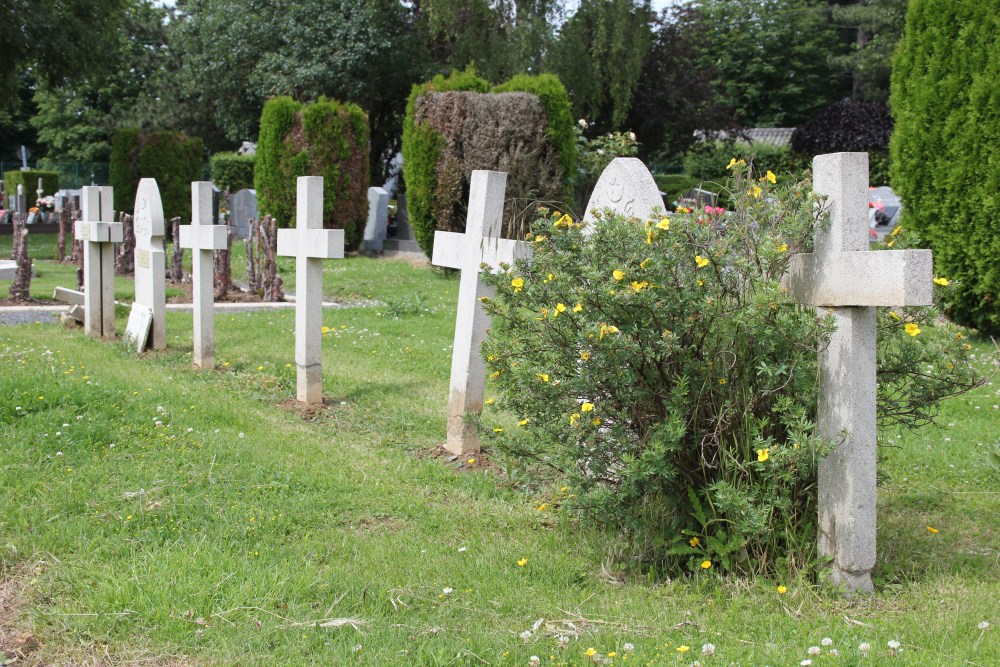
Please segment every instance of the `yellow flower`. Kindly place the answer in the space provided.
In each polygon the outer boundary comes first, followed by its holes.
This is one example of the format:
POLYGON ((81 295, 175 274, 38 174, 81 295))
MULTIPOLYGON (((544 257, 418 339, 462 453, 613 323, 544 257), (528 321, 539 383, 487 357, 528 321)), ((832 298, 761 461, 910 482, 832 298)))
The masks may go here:
POLYGON ((646 236, 646 241, 645 239, 646 244, 650 244, 652 243, 653 235, 653 231, 652 227, 651 227, 647 229, 646 236))
POLYGON ((706 266, 711 262, 707 259, 699 255, 696 255, 695 259, 697 267, 701 268, 706 266))
POLYGON ((645 268, 648 263, 651 259, 651 257, 646 257, 640 264, 640 268, 645 268))
POLYGON ((958 340, 960 341, 964 339, 964 335, 960 332, 956 333, 956 340, 958 340))
POLYGON ((705 560, 701 562, 700 567, 703 569, 710 569, 712 566, 712 562, 709 560, 705 560))
POLYGON ((787 592, 787 588, 783 585, 779 585, 777 588, 777 592, 782 595, 786 593, 787 592))
POLYGON ((936 284, 942 286, 948 286, 950 281, 946 278, 934 278, 933 281, 936 284))
POLYGON ((697 284, 698 286, 702 286, 704 285, 704 281, 700 279, 697 280, 697 284))
MULTIPOLYGON (((685 653, 689 651, 690 649, 687 645, 682 645, 678 647, 677 646, 676 651, 680 653, 685 653)), ((703 566, 704 568, 704 563, 703 566)))
POLYGON ((549 375, 540 373, 535 375, 540 381, 544 383, 548 383, 549 381, 549 375))
POLYGON ((787 244, 784 243, 778 248, 778 252, 782 253, 787 252, 788 248, 787 244))
POLYGON ((542 282, 544 283, 548 283, 548 282, 556 280, 556 278, 553 273, 548 273, 546 279, 542 282))
POLYGON ((690 546, 693 547, 697 547, 700 543, 700 539, 696 536, 694 536, 688 541, 690 546))
POLYGON ((580 418, 581 415, 578 413, 573 413, 570 417, 569 421, 571 426, 575 426, 578 422, 580 418))
POLYGON ((589 360, 590 356, 591 356, 589 351, 583 351, 580 356, 581 360, 585 361, 589 360))
POLYGON ((568 214, 564 214, 555 224, 555 226, 562 226, 571 227, 573 223, 572 224, 572 219, 568 214))
POLYGON ((903 228, 900 226, 896 226, 892 231, 890 235, 892 236, 896 236, 901 232, 903 228))
POLYGON ((520 292, 523 288, 524 284, 524 280, 520 277, 516 277, 510 282, 513 287, 515 292, 520 292))
POLYGON ((548 506, 547 503, 543 503, 535 509, 537 510, 535 511, 544 511, 547 507, 548 506))
POLYGON ((630 286, 638 293, 644 288, 648 286, 648 281, 637 282, 639 281, 632 281, 630 286))
POLYGON ((901 319, 901 316, 891 309, 888 313, 892 318, 898 321, 901 319))
POLYGON ((624 277, 624 272, 617 269, 613 271, 613 278, 617 281, 621 281, 624 277))
POLYGON ((599 426, 602 424, 602 420, 600 418, 596 418, 591 421, 591 423, 595 426, 599 426))
POLYGON ((526 418, 524 419, 523 419, 518 422, 518 426, 522 426, 522 427, 526 425, 530 422, 530 418, 526 418))
POLYGON ((543 235, 536 235, 534 239, 534 242, 539 243, 545 240, 546 236, 545 238, 543 235))
POLYGON ((614 651, 612 651, 607 654, 610 657, 616 657, 617 655, 618 654, 614 651))
POLYGON ((617 333, 619 332, 618 328, 610 324, 607 328, 608 333, 613 334, 617 333))
POLYGON ((726 167, 727 170, 732 168, 735 166, 742 166, 746 164, 745 160, 741 159, 737 160, 734 156, 726 167))
POLYGON ((757 449, 757 457, 759 462, 766 462, 769 458, 769 448, 757 449))
POLYGON ((471 465, 475 464, 476 460, 475 458, 470 458, 467 460, 467 464, 471 465))
POLYGON ((754 197, 754 198, 758 198, 762 192, 762 188, 754 184, 753 187, 746 192, 754 197))
POLYGON ((655 226, 659 229, 664 231, 668 231, 670 227, 670 220, 667 218, 662 218, 655 226))
POLYGON ((904 330, 907 334, 914 337, 920 334, 921 330, 917 324, 912 322, 905 325, 904 330))
POLYGON ((577 303, 573 308, 573 313, 578 313, 582 312, 583 308, 582 303, 577 303))
POLYGON ((937 534, 939 531, 935 528, 931 526, 928 525, 927 528, 928 532, 932 534, 937 534))
POLYGON ((494 434, 495 433, 502 433, 504 429, 501 427, 497 427, 493 429, 494 434))
POLYGON ((564 313, 566 310, 566 306, 562 303, 557 303, 554 310, 555 313, 564 313))
POLYGON ((594 410, 594 404, 590 402, 586 402, 581 405, 581 411, 584 412, 590 412, 594 410))
POLYGON ((517 564, 519 567, 523 567, 527 564, 528 560, 527 558, 523 558, 519 560, 518 559, 517 564))
POLYGON ((597 652, 593 647, 589 647, 585 653, 586 656, 590 657, 595 656, 597 652))
POLYGON ((264 370, 264 366, 258 366, 257 369, 258 371, 262 371, 264 370))
POLYGON ((501 374, 501 372, 499 371, 494 371, 494 372, 490 374, 490 379, 494 379, 498 378, 501 374))
POLYGON ((768 182, 772 184, 776 184, 776 177, 774 173, 772 171, 768 170, 766 173, 765 178, 768 182))

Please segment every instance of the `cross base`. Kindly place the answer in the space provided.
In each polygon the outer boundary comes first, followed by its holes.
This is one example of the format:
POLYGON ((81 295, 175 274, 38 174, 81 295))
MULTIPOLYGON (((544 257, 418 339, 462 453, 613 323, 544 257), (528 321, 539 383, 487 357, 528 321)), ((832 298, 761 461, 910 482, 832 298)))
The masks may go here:
POLYGON ((449 452, 460 456, 480 452, 481 442, 475 425, 468 423, 465 418, 468 413, 480 414, 482 410, 482 391, 478 392, 480 399, 478 405, 468 405, 465 394, 460 390, 453 390, 449 403, 447 422, 447 441, 444 448, 449 452))
POLYGON ((318 363, 306 365, 297 362, 297 401, 308 404, 322 404, 322 364, 318 363))

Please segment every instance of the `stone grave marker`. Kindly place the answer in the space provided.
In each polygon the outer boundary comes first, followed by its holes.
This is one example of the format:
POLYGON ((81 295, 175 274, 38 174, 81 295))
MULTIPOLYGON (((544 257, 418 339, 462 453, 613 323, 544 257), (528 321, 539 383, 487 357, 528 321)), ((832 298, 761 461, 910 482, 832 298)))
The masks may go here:
POLYGON ((530 257, 530 250, 525 242, 498 238, 501 232, 507 173, 475 169, 472 174, 465 233, 436 231, 432 261, 434 265, 461 270, 452 362, 447 422, 447 450, 462 455, 479 451, 481 443, 474 427, 465 423, 466 413, 482 413, 486 371, 480 348, 490 324, 490 317, 482 310, 481 297, 492 297, 494 290, 479 278, 482 264, 494 270, 501 262, 512 264, 516 258, 530 257))
POLYGON ((242 189, 229 197, 229 208, 234 238, 244 239, 249 236, 250 219, 258 220, 257 198, 255 189, 242 189))
POLYGON ((85 304, 85 316, 84 327, 87 334, 94 337, 112 338, 115 333, 114 304, 114 244, 123 241, 122 223, 114 222, 113 188, 109 186, 86 186, 82 192, 82 215, 75 225, 75 239, 83 241, 83 271, 85 304))
POLYGON ((653 177, 640 159, 619 157, 611 161, 602 173, 587 204, 584 219, 585 226, 583 232, 589 235, 593 230, 594 219, 594 212, 610 209, 616 213, 645 220, 657 218, 665 212, 664 202, 653 177))
POLYGON ((166 255, 164 245, 165 226, 163 209, 159 191, 155 178, 142 178, 139 183, 134 212, 135 251, 134 255, 135 303, 151 308, 153 316, 152 327, 149 338, 149 347, 155 350, 166 349, 166 306, 165 287, 166 255))
POLYGON ((381 187, 369 187, 368 192, 369 212, 362 245, 363 250, 379 252, 383 251, 383 243, 386 237, 388 214, 389 193, 381 187))
POLYGON ((125 333, 123 337, 126 346, 134 348, 137 353, 141 352, 145 349, 147 341, 151 328, 153 320, 153 310, 140 304, 133 304, 128 320, 125 333))
POLYGON ((297 178, 296 229, 278 229, 277 255, 296 257, 295 358, 297 370, 297 400, 309 404, 322 404, 322 310, 323 292, 322 277, 323 259, 344 258, 344 230, 327 230, 322 228, 323 204, 323 177, 304 176, 297 178))
POLYGON ((179 226, 179 247, 192 249, 192 265, 194 337, 193 364, 200 368, 214 368, 214 251, 227 249, 227 229, 225 225, 212 224, 214 200, 213 185, 209 182, 192 182, 192 224, 179 226))
POLYGON ((783 282, 794 302, 816 306, 820 316, 833 316, 837 328, 819 355, 819 396, 817 422, 820 435, 837 443, 836 449, 820 462, 818 480, 819 518, 819 554, 833 558, 832 582, 853 591, 872 591, 871 573, 876 555, 876 307, 932 304, 932 254, 930 250, 869 251, 868 218, 868 157, 866 153, 838 153, 816 156, 813 165, 814 191, 828 197, 829 225, 816 231, 814 253, 793 255, 783 282))

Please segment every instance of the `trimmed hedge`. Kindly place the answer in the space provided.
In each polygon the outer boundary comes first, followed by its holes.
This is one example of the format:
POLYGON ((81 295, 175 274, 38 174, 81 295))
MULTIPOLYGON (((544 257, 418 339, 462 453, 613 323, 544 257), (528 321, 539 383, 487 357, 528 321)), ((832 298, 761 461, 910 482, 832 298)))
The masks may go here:
MULTIPOLYGON (((408 102, 403 135, 403 173, 407 191, 408 212, 416 240, 427 255, 432 255, 434 233, 437 229, 459 231, 465 228, 465 209, 472 170, 492 169, 508 172, 507 199, 568 201, 571 191, 571 180, 575 173, 576 149, 571 110, 567 93, 561 82, 553 75, 531 76, 520 74, 503 84, 492 88, 470 68, 446 77, 439 75, 429 82, 414 86, 408 102)), ((508 231, 517 224, 515 207, 505 212, 505 225, 508 231)), ((530 205, 516 207, 520 210, 532 210, 530 205)))
POLYGON ((305 106, 285 95, 268 100, 262 112, 254 178, 261 214, 271 214, 283 228, 295 225, 296 179, 300 176, 322 176, 324 180, 324 228, 345 230, 345 248, 354 249, 359 245, 367 221, 368 205, 370 134, 367 115, 356 105, 322 98, 305 106))
POLYGON ((220 152, 210 157, 210 178, 215 185, 222 190, 228 190, 231 194, 243 189, 250 189, 254 187, 254 173, 256 160, 254 155, 240 155, 235 152, 220 152))
POLYGON ((5 194, 16 194, 18 184, 22 184, 26 199, 30 207, 34 205, 34 198, 38 185, 38 178, 42 179, 43 196, 53 195, 59 190, 60 176, 58 172, 37 170, 22 171, 18 170, 5 171, 3 177, 5 194))
POLYGON ((116 132, 112 140, 111 161, 109 167, 109 180, 115 191, 115 208, 120 211, 130 212, 134 209, 136 192, 140 178, 154 178, 157 182, 163 204, 165 220, 178 217, 185 221, 191 219, 191 182, 201 180, 204 146, 201 139, 169 131, 144 132, 134 128, 126 128, 116 132))
POLYGON ((953 320, 991 335, 1000 334, 1000 164, 997 157, 1000 135, 1000 18, 994 3, 971 0, 911 0, 908 6, 905 33, 895 52, 890 99, 896 128, 891 140, 891 183, 904 203, 903 224, 912 228, 934 253, 936 275, 955 281, 947 312, 953 320))

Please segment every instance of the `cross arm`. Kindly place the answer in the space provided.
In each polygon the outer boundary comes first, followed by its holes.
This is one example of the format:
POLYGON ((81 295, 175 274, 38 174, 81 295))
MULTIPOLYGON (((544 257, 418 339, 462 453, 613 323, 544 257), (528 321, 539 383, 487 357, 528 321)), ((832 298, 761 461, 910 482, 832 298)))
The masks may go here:
POLYGON ((493 269, 498 268, 501 263, 512 265, 516 259, 530 259, 531 253, 530 247, 523 241, 507 239, 485 238, 482 243, 481 262, 493 269))
POLYGON ((436 231, 434 237, 434 244, 432 256, 432 265, 455 269, 461 269, 465 242, 465 237, 463 233, 436 231))
POLYGON ((293 228, 291 229, 278 229, 278 236, 277 251, 280 256, 298 256, 320 259, 335 259, 344 257, 344 230, 293 228))
POLYGON ((79 220, 75 222, 74 234, 74 239, 80 240, 105 243, 109 242, 114 243, 119 243, 123 241, 123 228, 122 223, 113 222, 79 220))
POLYGON ((179 247, 197 250, 222 250, 227 248, 227 228, 223 225, 180 225, 179 230, 179 247))
POLYGON ((933 298, 933 271, 932 252, 927 250, 869 251, 865 250, 822 254, 805 253, 795 255, 790 259, 788 270, 781 280, 793 301, 804 304, 833 307, 931 305, 933 298))

